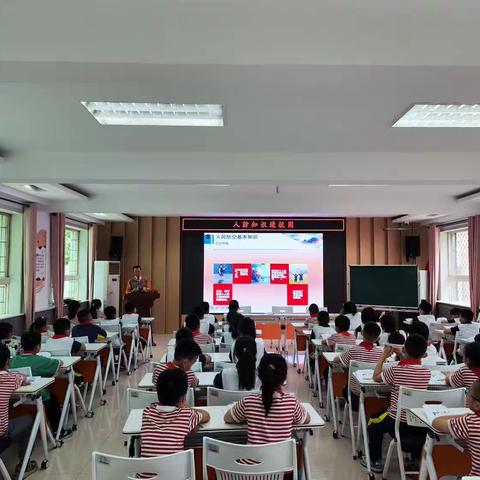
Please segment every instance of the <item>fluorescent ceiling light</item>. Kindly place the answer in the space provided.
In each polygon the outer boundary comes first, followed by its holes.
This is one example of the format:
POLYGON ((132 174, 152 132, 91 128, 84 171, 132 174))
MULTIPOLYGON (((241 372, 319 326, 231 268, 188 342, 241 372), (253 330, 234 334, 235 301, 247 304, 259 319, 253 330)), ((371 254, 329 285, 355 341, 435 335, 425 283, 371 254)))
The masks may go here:
POLYGON ((222 127, 224 126, 222 105, 216 104, 177 104, 110 102, 90 102, 81 102, 100 124, 104 125, 151 126, 207 126, 222 127))
POLYGON ((474 104, 469 105, 465 104, 458 105, 450 104, 415 104, 399 119, 393 125, 393 127, 406 127, 445 128, 465 128, 480 127, 480 104, 474 104))
POLYGON ((393 185, 385 184, 329 184, 328 187, 375 187, 389 187, 393 185))
POLYGON ((23 184, 24 188, 34 192, 38 192, 43 191, 45 190, 35 185, 31 184, 23 184))
POLYGON ((105 213, 93 213, 93 215, 100 217, 105 217, 108 215, 105 213))

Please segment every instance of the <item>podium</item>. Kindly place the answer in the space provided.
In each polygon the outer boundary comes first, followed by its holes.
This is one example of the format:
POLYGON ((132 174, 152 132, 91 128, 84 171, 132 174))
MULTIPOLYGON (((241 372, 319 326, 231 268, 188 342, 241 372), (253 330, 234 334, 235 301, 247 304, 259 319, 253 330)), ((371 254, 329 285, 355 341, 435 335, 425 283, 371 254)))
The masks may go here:
POLYGON ((132 303, 136 308, 138 314, 142 317, 151 317, 151 309, 154 303, 154 301, 160 297, 160 294, 155 290, 145 292, 132 292, 125 295, 125 300, 132 303))

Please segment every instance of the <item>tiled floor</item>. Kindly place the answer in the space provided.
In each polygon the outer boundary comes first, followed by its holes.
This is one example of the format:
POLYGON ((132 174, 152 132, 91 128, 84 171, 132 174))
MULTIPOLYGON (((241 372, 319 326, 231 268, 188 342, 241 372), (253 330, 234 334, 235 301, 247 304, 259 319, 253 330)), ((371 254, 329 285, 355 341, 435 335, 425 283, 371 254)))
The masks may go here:
MULTIPOLYGON (((119 384, 115 387, 107 387, 107 403, 104 407, 96 406, 94 418, 89 419, 80 417, 78 429, 71 438, 67 439, 62 448, 50 452, 50 464, 47 470, 38 472, 29 478, 36 480, 86 480, 91 478, 91 452, 96 450, 121 455, 126 454, 121 431, 126 415, 125 394, 127 387, 136 387, 146 370, 146 366, 141 366, 131 377, 122 373, 119 384)), ((349 438, 333 439, 331 426, 327 423, 324 429, 315 431, 309 442, 309 451, 313 478, 321 480, 328 479, 367 479, 366 470, 352 459, 349 438)), ((312 397, 302 375, 297 374, 296 369, 290 366, 286 390, 294 393, 301 401, 311 401, 318 409, 318 400, 312 397)), ((169 337, 164 335, 156 337, 157 345, 154 350, 154 359, 159 359, 165 350, 166 343, 169 337)), ((37 447, 33 457, 38 460, 42 458, 37 447)), ((392 472, 388 479, 394 480, 399 477, 397 473, 392 472)))

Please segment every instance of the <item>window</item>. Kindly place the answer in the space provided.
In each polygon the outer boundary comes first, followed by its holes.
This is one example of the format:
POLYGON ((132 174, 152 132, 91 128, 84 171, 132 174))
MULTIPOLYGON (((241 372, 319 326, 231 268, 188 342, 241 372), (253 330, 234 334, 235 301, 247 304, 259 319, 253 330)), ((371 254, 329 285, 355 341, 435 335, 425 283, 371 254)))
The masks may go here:
POLYGON ((470 306, 469 271, 468 236, 468 230, 467 225, 453 229, 451 229, 440 232, 440 299, 445 302, 458 305, 470 306))
POLYGON ((9 285, 10 281, 9 276, 9 265, 10 243, 10 215, 5 213, 0 213, 0 315, 8 314, 9 306, 9 285))
POLYGON ((88 264, 88 231, 83 229, 71 228, 65 228, 65 261, 64 298, 83 300, 87 300, 88 264))

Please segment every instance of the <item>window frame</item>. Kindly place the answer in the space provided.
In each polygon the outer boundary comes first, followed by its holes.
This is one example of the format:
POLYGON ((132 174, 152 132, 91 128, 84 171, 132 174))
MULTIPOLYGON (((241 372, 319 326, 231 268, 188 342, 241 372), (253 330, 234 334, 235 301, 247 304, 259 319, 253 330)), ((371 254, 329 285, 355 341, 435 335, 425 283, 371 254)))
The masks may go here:
POLYGON ((468 251, 468 223, 461 223, 446 227, 440 229, 439 249, 440 265, 439 278, 438 301, 443 303, 457 305, 466 307, 470 307, 470 281, 468 251), (458 273, 456 261, 457 257, 457 233, 464 232, 467 238, 467 255, 466 262, 467 274, 458 273), (452 289, 458 291, 458 285, 461 283, 467 283, 467 297, 462 299, 449 297, 452 289))
POLYGON ((0 306, 0 316, 8 315, 10 307, 10 263, 12 231, 12 216, 8 213, 0 210, 0 219, 6 219, 6 226, 1 228, 6 228, 6 241, 1 243, 5 243, 5 250, 4 254, 5 262, 5 275, 0 276, 0 287, 6 286, 4 294, 5 301, 0 306))
POLYGON ((64 298, 71 298, 80 301, 86 301, 88 298, 88 260, 89 238, 88 229, 72 224, 68 223, 65 227, 65 241, 66 239, 67 231, 75 232, 77 236, 76 261, 76 274, 67 274, 66 271, 67 264, 65 260, 66 250, 65 248, 64 263, 64 298), (71 282, 76 281, 77 283, 75 295, 68 295, 67 282, 71 282))

